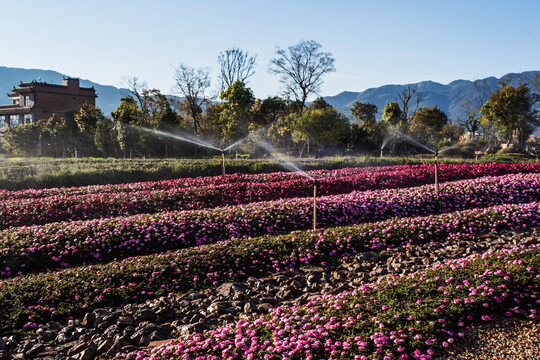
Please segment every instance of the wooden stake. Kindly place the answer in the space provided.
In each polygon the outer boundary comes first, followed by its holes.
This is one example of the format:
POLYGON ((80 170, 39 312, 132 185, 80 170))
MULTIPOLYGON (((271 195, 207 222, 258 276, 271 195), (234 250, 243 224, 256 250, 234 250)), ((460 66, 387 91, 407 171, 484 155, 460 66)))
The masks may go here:
POLYGON ((314 180, 314 185, 313 204, 313 230, 316 230, 316 226, 317 210, 316 204, 317 190, 317 182, 318 181, 314 180))
POLYGON ((438 154, 436 154, 435 157, 435 181, 436 193, 438 197, 439 192, 438 175, 438 154))
POLYGON ((224 178, 226 174, 225 169, 225 160, 224 153, 222 150, 222 174, 224 178))

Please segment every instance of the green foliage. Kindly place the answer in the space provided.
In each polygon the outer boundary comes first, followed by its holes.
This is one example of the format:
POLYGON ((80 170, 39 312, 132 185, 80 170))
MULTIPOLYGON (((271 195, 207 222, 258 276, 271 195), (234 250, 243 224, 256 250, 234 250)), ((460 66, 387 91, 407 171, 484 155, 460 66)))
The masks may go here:
POLYGON ((426 128, 438 132, 442 130, 443 126, 447 124, 448 120, 447 115, 436 106, 435 105, 431 108, 420 108, 411 118, 412 127, 421 128, 426 128))
POLYGON ((316 98, 310 106, 310 107, 316 109, 324 109, 328 107, 330 107, 332 106, 321 97, 316 98))
POLYGON ((375 123, 376 119, 375 117, 378 110, 376 105, 369 103, 363 103, 356 101, 350 109, 351 116, 352 114, 356 122, 361 122, 365 126, 371 126, 375 123))
POLYGON ((117 143, 117 139, 115 135, 115 129, 114 124, 112 120, 105 118, 103 118, 97 122, 96 129, 94 136, 94 142, 96 146, 96 149, 106 156, 108 155, 115 154, 116 150, 117 143))
POLYGON ((104 117, 100 109, 88 103, 84 103, 74 117, 74 120, 78 128, 78 140, 77 147, 79 150, 81 155, 85 156, 94 155, 95 153, 95 142, 94 140, 98 122, 103 121, 104 117))
POLYGON ((56 157, 60 156, 62 157, 66 157, 68 151, 73 145, 77 128, 76 123, 72 123, 69 118, 56 115, 54 115, 43 123, 43 128, 42 141, 50 150, 44 154, 47 154, 52 151, 52 155, 56 157))
POLYGON ((121 102, 117 109, 112 112, 112 116, 115 122, 115 127, 117 134, 117 140, 122 151, 124 151, 124 156, 128 150, 129 152, 129 157, 132 158, 135 146, 139 139, 139 134, 131 125, 138 125, 140 118, 140 113, 136 102, 133 97, 128 96, 121 99, 121 102))
POLYGON ((4 147, 13 153, 28 156, 36 155, 37 150, 40 139, 41 127, 36 124, 29 124, 25 125, 19 126, 10 129, 1 139, 4 147))
POLYGON ((401 118, 402 112, 397 102, 391 102, 386 104, 383 110, 383 112, 382 121, 383 121, 390 125, 396 127, 399 123, 401 118))
POLYGON ((301 141, 318 146, 337 146, 344 143, 348 135, 349 127, 349 123, 347 118, 332 107, 328 107, 323 109, 310 108, 304 111, 302 115, 297 117, 293 127, 293 139, 297 142, 301 141))
POLYGON ((540 124, 540 120, 537 112, 534 108, 534 105, 539 98, 538 94, 533 94, 525 84, 516 87, 507 85, 493 93, 480 110, 481 115, 488 121, 494 125, 503 141, 509 144, 515 139, 518 148, 522 148, 526 140, 540 124))
MULTIPOLYGON (((447 115, 435 106, 431 108, 421 108, 412 115, 410 120, 411 124, 409 130, 412 136, 419 141, 434 149, 438 149, 449 144, 444 142, 444 137, 442 133, 443 126, 447 125, 448 120, 447 115)), ((449 127, 446 136, 453 136, 451 129, 449 127)))
POLYGON ((251 89, 246 87, 245 83, 240 80, 236 80, 232 85, 220 94, 220 99, 222 99, 220 117, 220 122, 221 134, 228 140, 233 142, 247 136, 249 125, 252 121, 252 116, 251 109, 255 102, 255 98, 251 89))

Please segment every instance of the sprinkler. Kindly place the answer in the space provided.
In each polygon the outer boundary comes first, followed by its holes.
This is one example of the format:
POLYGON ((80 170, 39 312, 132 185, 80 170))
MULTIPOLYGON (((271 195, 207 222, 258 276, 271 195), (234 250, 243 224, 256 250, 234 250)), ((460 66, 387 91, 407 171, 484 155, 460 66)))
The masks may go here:
POLYGON ((222 175, 224 178, 226 174, 225 169, 225 161, 224 150, 221 150, 222 160, 222 175))
POLYGON ((383 158, 383 150, 381 149, 380 153, 380 157, 383 158))
POLYGON ((435 152, 435 180, 436 194, 438 197, 439 192, 438 175, 438 159, 439 151, 435 152))
POLYGON ((317 204, 316 200, 317 196, 317 188, 319 184, 319 181, 315 179, 313 181, 313 187, 314 191, 313 196, 313 230, 316 230, 316 218, 317 210, 316 206, 317 204))

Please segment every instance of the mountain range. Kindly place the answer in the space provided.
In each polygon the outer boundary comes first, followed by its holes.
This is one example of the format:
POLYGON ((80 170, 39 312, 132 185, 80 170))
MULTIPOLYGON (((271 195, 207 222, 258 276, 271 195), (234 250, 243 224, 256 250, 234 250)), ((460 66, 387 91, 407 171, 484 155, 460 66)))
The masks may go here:
MULTIPOLYGON (((419 107, 431 107, 435 105, 445 113, 451 122, 457 122, 468 118, 463 106, 470 100, 474 101, 479 97, 486 101, 490 92, 496 90, 501 81, 514 85, 525 83, 532 83, 536 74, 540 74, 540 71, 529 71, 520 73, 510 73, 499 78, 490 77, 473 81, 465 80, 456 80, 446 85, 431 81, 424 81, 412 84, 398 85, 386 85, 375 88, 371 88, 361 92, 354 92, 346 91, 334 96, 323 97, 331 105, 349 115, 349 110, 355 102, 369 102, 376 105, 378 109, 377 119, 381 119, 384 107, 388 102, 397 101, 402 106, 398 96, 408 87, 420 95, 419 107)), ((409 105, 409 109, 416 107, 416 96, 414 96, 409 105)))
MULTIPOLYGON (((476 98, 484 89, 495 90, 501 80, 514 84, 525 82, 531 83, 535 75, 540 73, 540 71, 528 71, 520 73, 510 73, 500 78, 490 77, 473 81, 465 80, 456 80, 446 85, 431 81, 424 81, 416 83, 400 85, 386 85, 375 88, 371 88, 361 92, 345 91, 334 96, 327 96, 323 98, 331 105, 348 115, 350 107, 357 101, 362 102, 369 102, 375 104, 378 108, 377 119, 381 118, 385 104, 389 102, 399 100, 399 95, 408 87, 421 95, 419 107, 431 107, 435 105, 447 114, 450 120, 454 122, 466 119, 466 114, 462 106, 469 100, 476 98)), ((0 66, 0 105, 10 103, 8 93, 21 82, 40 81, 55 84, 61 84, 64 74, 50 70, 28 69, 4 67, 0 66)), ((121 97, 129 94, 129 89, 100 84, 80 78, 80 86, 85 87, 94 87, 98 95, 96 105, 101 108, 104 114, 108 115, 119 105, 121 97)), ((416 106, 416 97, 412 98, 410 107, 416 106)))

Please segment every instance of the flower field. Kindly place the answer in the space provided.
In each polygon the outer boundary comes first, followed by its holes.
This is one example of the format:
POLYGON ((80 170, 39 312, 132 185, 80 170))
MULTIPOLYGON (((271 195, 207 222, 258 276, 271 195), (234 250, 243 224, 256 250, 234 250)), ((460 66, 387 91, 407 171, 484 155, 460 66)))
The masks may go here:
MULTIPOLYGON (((317 231, 310 230, 313 213, 312 181, 287 173, 198 178, 131 184, 1 192, 0 271, 0 336, 33 329, 52 320, 63 321, 103 307, 115 307, 181 293, 195 292, 229 282, 312 266, 335 266, 361 252, 383 252, 398 248, 454 239, 475 239, 478 235, 540 227, 540 163, 516 164, 440 165, 440 192, 433 187, 433 165, 396 166, 313 171, 308 174, 322 181, 317 202, 317 231)), ((196 359, 242 358, 255 359, 403 359, 428 358, 464 336, 473 322, 490 320, 496 315, 534 317, 540 302, 540 259, 537 244, 471 256, 380 283, 366 283, 352 292, 322 296, 303 305, 280 306, 263 315, 248 316, 226 326, 200 334, 185 335, 170 345, 120 355, 121 359, 196 359)))
MULTIPOLYGON (((168 211, 209 208, 228 205, 234 205, 285 198, 306 197, 312 194, 312 181, 292 173, 273 173, 269 174, 234 174, 224 177, 204 177, 142 183, 86 187, 12 191, 0 190, 0 229, 25 225, 44 224, 52 222, 82 220, 168 211)), ((432 183, 434 176, 434 165, 399 165, 382 167, 352 168, 336 170, 317 170, 307 172, 311 176, 320 180, 320 185, 318 191, 320 195, 332 195, 356 191, 410 187, 432 183)), ((469 164, 440 164, 439 169, 439 181, 446 181, 518 173, 540 173, 540 166, 536 163, 508 164, 494 164, 473 165, 469 164)))

